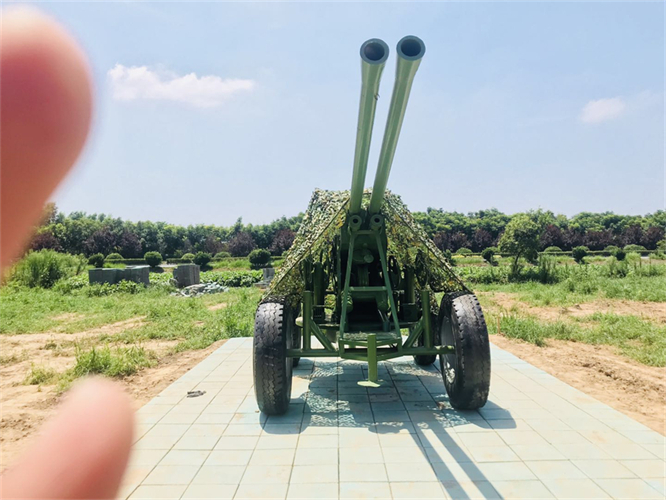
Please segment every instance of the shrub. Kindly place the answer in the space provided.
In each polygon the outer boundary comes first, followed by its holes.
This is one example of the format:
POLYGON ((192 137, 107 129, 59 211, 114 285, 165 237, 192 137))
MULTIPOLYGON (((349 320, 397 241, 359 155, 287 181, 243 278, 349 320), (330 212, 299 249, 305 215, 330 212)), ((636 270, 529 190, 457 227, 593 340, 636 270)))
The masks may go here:
POLYGON ((584 263, 584 259, 588 254, 588 248, 584 246, 578 246, 572 249, 572 256, 576 262, 580 264, 584 263))
POLYGON ((96 268, 102 268, 104 264, 105 260, 104 254, 98 253, 89 257, 88 261, 88 265, 89 264, 96 268))
POLYGON ((616 248, 617 249, 613 251, 612 255, 617 261, 621 261, 625 260, 626 255, 626 251, 624 249, 616 248))
POLYGON ((443 255, 451 266, 455 266, 456 264, 454 258, 453 260, 453 255, 451 251, 452 250, 446 249, 444 250, 442 250, 443 255))
POLYGON ((537 273, 539 281, 544 284, 549 284, 558 282, 557 271, 557 262, 555 257, 543 254, 539 256, 537 273))
POLYGON ((162 261, 162 256, 159 252, 155 251, 149 251, 144 255, 144 259, 148 265, 152 267, 156 267, 160 265, 162 261))
POLYGON ((186 253, 182 255, 181 258, 184 261, 193 262, 195 255, 192 253, 186 253))
POLYGON ((609 253, 610 255, 614 255, 615 252, 620 249, 618 246, 614 245, 609 245, 604 248, 604 251, 609 253))
POLYGON ((481 253, 482 258, 489 264, 493 265, 495 262, 494 258, 497 251, 498 250, 494 247, 486 247, 481 253))
POLYGON ((30 251, 13 269, 11 273, 11 280, 19 284, 30 287, 34 287, 51 288, 58 280, 79 274, 85 267, 87 260, 82 256, 74 256, 45 249, 38 251, 30 251))
POLYGON ((215 254, 213 259, 216 260, 220 260, 231 257, 231 255, 229 252, 223 251, 215 254))
POLYGON ((627 253, 637 253, 642 254, 647 252, 647 250, 644 246, 640 245, 632 244, 630 244, 625 246, 623 250, 627 253))
POLYGON ((117 253, 112 253, 108 255, 107 256, 105 260, 108 261, 116 261, 123 260, 123 258, 121 254, 117 253))
POLYGON ((256 249, 249 253, 248 258, 251 264, 252 268, 257 269, 265 267, 269 264, 271 257, 270 251, 263 249, 256 249))
POLYGON ((198 252, 194 257, 193 262, 194 260, 194 263, 200 266, 204 266, 208 264, 211 260, 212 258, 210 254, 205 252, 198 252))
POLYGON ((562 250, 560 247, 556 246, 550 246, 546 248, 545 248, 543 252, 545 253, 549 253, 562 252, 562 250))
POLYGON ((457 250, 456 253, 458 255, 466 256, 472 254, 472 251, 468 248, 462 247, 457 250))

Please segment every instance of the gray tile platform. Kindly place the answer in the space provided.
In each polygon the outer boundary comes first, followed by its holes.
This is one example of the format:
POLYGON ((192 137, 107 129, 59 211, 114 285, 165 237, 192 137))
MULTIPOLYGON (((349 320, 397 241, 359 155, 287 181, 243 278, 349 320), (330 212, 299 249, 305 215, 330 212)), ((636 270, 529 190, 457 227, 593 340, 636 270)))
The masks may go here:
POLYGON ((138 411, 137 437, 121 494, 123 498, 229 498, 374 498, 539 499, 543 498, 648 499, 664 498, 666 489, 665 437, 493 345, 491 394, 488 404, 479 411, 462 412, 451 409, 436 364, 424 370, 406 359, 380 364, 380 376, 385 382, 379 390, 362 388, 355 382, 365 378, 363 363, 331 359, 303 360, 294 373, 291 410, 282 417, 265 417, 257 411, 252 384, 251 338, 232 339, 138 411), (206 390, 204 397, 186 398, 186 392, 195 389, 206 390))

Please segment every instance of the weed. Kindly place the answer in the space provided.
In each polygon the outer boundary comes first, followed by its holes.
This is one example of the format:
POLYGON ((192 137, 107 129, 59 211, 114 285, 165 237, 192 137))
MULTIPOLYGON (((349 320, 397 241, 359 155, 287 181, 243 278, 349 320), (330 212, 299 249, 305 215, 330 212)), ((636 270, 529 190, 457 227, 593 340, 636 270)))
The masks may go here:
POLYGON ((42 385, 52 383, 54 383, 58 376, 57 372, 51 368, 39 365, 32 365, 30 371, 27 375, 24 381, 24 385, 42 385))

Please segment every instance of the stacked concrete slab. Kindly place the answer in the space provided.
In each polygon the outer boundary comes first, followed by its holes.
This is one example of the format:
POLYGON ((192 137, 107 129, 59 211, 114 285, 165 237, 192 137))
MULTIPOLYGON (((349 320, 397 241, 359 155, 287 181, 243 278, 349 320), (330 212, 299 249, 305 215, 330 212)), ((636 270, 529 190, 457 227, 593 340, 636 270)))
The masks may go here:
POLYGON ((117 268, 108 268, 110 269, 101 268, 89 269, 89 283, 92 284, 96 283, 103 284, 101 283, 115 284, 123 280, 132 281, 149 285, 149 266, 129 266, 123 269, 117 268))
POLYGON ((200 283, 200 267, 195 264, 182 264, 174 269, 173 274, 179 288, 182 288, 198 284, 200 283))

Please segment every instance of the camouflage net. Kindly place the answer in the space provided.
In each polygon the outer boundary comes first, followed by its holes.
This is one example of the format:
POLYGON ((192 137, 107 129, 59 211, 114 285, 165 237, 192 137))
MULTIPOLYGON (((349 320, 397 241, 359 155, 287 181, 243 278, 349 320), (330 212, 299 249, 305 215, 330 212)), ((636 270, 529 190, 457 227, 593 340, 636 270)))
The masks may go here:
MULTIPOLYGON (((296 305, 300 300, 304 289, 303 260, 310 259, 314 262, 322 262, 326 270, 334 260, 334 243, 335 237, 345 223, 349 198, 349 191, 328 191, 316 189, 313 194, 303 220, 293 244, 287 253, 284 261, 274 278, 263 301, 286 300, 296 305)), ((444 256, 413 217, 399 196, 387 191, 381 213, 385 217, 388 246, 388 258, 394 257, 402 270, 408 267, 415 269, 417 290, 427 289, 433 292, 469 291, 457 276, 444 256)), ((369 202, 371 191, 365 190, 362 208, 366 208, 369 202)))

